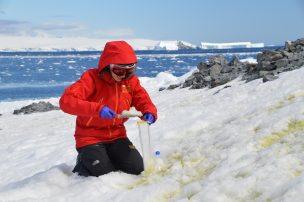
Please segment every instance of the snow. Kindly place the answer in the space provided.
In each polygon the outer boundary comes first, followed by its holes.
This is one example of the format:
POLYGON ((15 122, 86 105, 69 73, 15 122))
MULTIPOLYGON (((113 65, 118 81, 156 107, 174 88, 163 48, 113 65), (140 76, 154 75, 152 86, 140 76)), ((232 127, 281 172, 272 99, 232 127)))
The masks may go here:
MULTIPOLYGON (((194 201, 205 202, 214 201, 289 201, 298 202, 303 201, 304 185, 304 131, 304 67, 293 71, 280 74, 278 79, 264 84, 261 79, 246 83, 238 79, 228 83, 229 88, 219 86, 213 89, 201 89, 197 90, 181 89, 158 91, 160 87, 183 80, 186 76, 178 78, 168 73, 161 73, 155 78, 141 78, 142 85, 146 87, 158 109, 159 119, 150 128, 152 147, 161 152, 157 160, 157 169, 148 174, 136 176, 114 171, 104 176, 84 178, 72 173, 77 154, 74 148, 74 137, 75 117, 56 111, 26 115, 12 115, 13 110, 39 100, 31 100, 8 102, 0 102, 0 160, 0 201, 127 201, 194 201)), ((140 151, 140 140, 138 135, 137 118, 131 118, 126 125, 129 137, 140 151)), ((58 98, 46 99, 58 106, 58 98)))
POLYGON ((217 43, 201 42, 201 48, 204 49, 221 49, 238 48, 262 48, 264 47, 264 43, 258 43, 244 42, 240 42, 222 43, 217 43))
MULTIPOLYGON (((0 51, 98 51, 102 50, 106 42, 114 39, 103 39, 80 37, 59 38, 57 37, 40 37, 18 36, 9 36, 3 35, 5 36, 0 36, 0 51)), ((156 45, 158 41, 146 39, 129 39, 125 41, 130 43, 135 50, 146 50, 148 47, 156 45)))

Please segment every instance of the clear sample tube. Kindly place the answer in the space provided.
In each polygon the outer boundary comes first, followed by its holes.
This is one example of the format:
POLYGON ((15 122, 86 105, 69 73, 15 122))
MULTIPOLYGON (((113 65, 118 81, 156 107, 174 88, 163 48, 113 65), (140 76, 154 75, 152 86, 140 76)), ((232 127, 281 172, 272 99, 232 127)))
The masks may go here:
POLYGON ((140 140, 142 153, 143 157, 144 165, 144 173, 147 174, 153 172, 155 164, 153 156, 151 144, 150 139, 150 135, 149 126, 148 122, 144 121, 139 121, 137 123, 139 131, 140 140))

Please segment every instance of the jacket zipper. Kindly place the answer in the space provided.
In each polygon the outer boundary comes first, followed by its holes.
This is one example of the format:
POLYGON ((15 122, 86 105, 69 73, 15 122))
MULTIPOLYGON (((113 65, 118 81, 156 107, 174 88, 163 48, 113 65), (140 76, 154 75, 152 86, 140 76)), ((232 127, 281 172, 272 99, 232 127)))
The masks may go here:
MULTIPOLYGON (((93 118, 93 117, 92 115, 88 121, 87 120, 86 126, 90 126, 89 125, 91 122, 93 118)), ((99 101, 99 103, 102 103, 103 102, 103 98, 102 97, 99 101)))
MULTIPOLYGON (((119 99, 118 86, 116 82, 115 84, 116 96, 115 97, 116 101, 115 99, 115 111, 117 114, 118 110, 118 107, 119 99)), ((117 118, 115 117, 113 121, 113 125, 115 125, 117 118)))
MULTIPOLYGON (((117 114, 118 108, 118 102, 119 98, 118 89, 117 82, 115 82, 115 111, 117 114)), ((112 135, 112 133, 110 125, 108 127, 110 138, 112 135)), ((113 123, 112 125, 114 126, 116 122, 116 119, 118 118, 114 117, 113 123)))

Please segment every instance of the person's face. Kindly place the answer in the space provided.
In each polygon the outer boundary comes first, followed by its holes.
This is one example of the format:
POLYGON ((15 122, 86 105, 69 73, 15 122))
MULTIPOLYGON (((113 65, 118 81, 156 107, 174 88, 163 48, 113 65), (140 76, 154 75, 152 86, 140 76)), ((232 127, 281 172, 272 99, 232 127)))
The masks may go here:
POLYGON ((136 64, 125 64, 127 65, 121 64, 111 64, 110 67, 111 74, 115 81, 120 81, 127 78, 132 74, 133 74, 136 69, 136 64))

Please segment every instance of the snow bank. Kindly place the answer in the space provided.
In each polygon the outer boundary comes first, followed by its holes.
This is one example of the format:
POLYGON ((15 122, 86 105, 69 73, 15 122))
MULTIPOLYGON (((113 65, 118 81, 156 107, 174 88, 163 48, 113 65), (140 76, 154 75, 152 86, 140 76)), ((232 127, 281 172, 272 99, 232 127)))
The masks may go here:
MULTIPOLYGON (((159 120, 150 127, 152 145, 155 150, 161 150, 159 165, 160 169, 146 175, 134 176, 119 172, 115 172, 99 177, 81 177, 71 173, 76 159, 73 136, 75 123, 75 117, 56 111, 26 115, 12 115, 13 109, 26 105, 32 101, 0 102, 0 157, 2 161, 0 165, 0 201, 126 201, 200 201, 291 201, 299 202, 303 200, 304 184, 303 144, 304 116, 304 67, 293 71, 280 74, 279 79, 264 83, 259 79, 248 83, 237 80, 232 81, 229 88, 218 87, 209 90, 205 89, 194 90, 182 89, 160 91, 156 90, 164 84, 175 83, 178 78, 166 73, 159 74, 155 79, 141 78, 142 83, 148 90, 158 108, 159 120)), ((140 144, 136 123, 137 119, 130 119, 126 125, 129 137, 140 150, 140 144)), ((50 102, 58 106, 58 98, 52 98, 50 102)))

